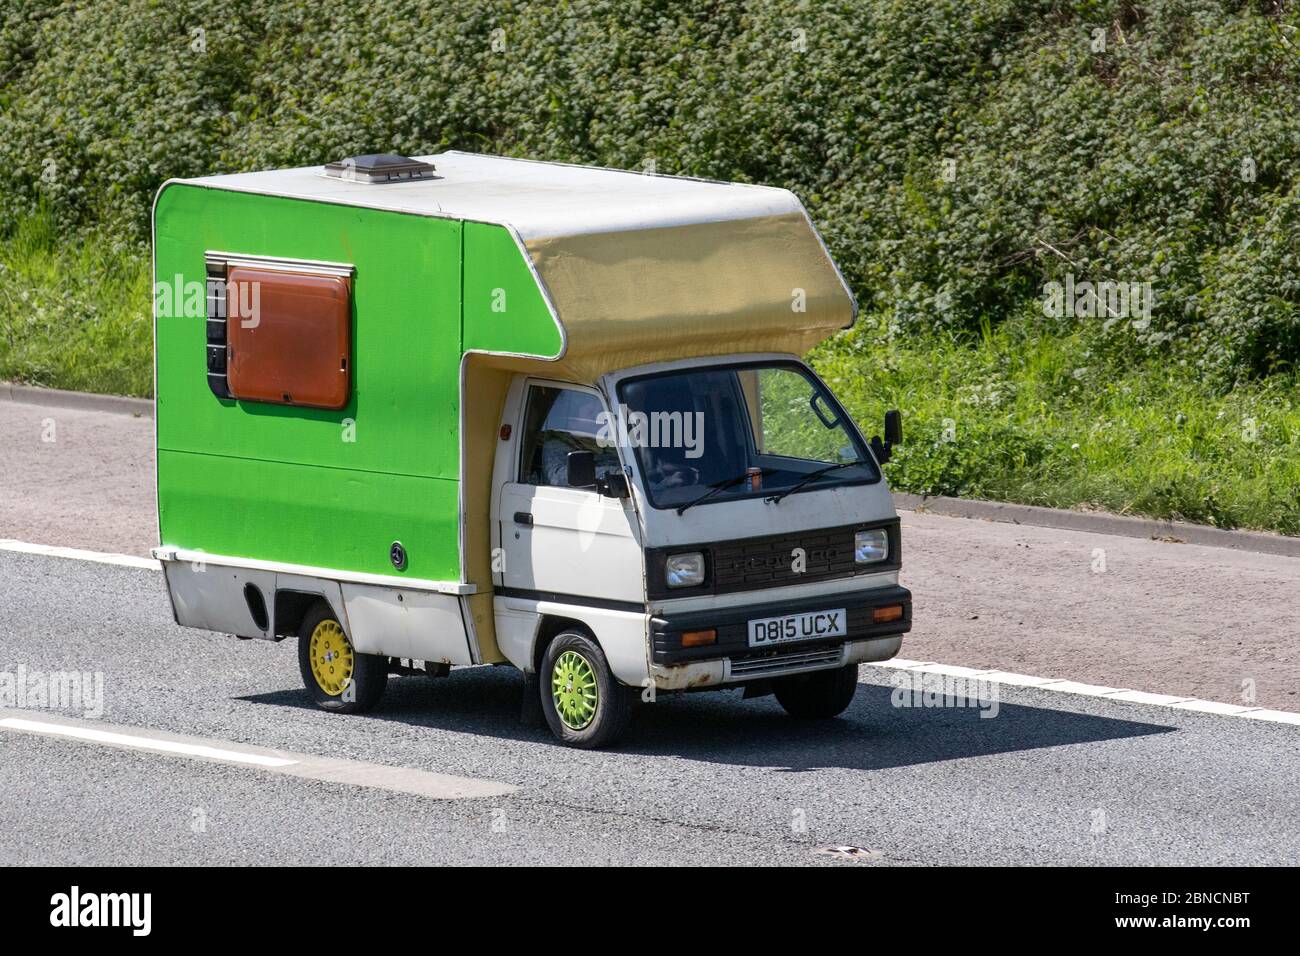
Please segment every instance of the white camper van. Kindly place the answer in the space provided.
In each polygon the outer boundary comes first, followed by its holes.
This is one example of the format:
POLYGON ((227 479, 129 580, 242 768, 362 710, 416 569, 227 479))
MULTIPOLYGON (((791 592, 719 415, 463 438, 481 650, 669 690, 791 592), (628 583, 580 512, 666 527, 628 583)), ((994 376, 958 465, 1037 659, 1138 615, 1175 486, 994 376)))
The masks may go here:
POLYGON ((207 281, 207 316, 157 315, 160 548, 176 618, 182 624, 273 641, 296 636, 304 684, 319 706, 346 714, 375 707, 391 673, 446 675, 453 665, 509 663, 528 675, 528 692, 561 742, 587 748, 614 741, 637 704, 675 692, 742 687, 748 696, 770 693, 796 718, 832 718, 851 703, 860 663, 894 657, 911 623, 911 594, 899 584, 900 526, 880 467, 902 435, 897 411, 870 441, 800 355, 854 321, 855 302, 799 201, 786 190, 454 153, 426 157, 362 156, 325 166, 179 181, 165 186, 154 209, 158 281, 207 281), (240 313, 257 302, 255 323, 240 313))

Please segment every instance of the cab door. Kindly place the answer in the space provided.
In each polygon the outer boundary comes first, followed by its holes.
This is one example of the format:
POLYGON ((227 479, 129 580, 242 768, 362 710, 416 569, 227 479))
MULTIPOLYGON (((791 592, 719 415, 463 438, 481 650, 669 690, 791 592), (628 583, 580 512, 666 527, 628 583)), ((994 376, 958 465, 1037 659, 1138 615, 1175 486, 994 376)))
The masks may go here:
POLYGON ((631 500, 606 497, 592 487, 569 487, 567 480, 568 454, 578 450, 594 454, 597 478, 623 470, 617 450, 602 427, 609 421, 603 397, 593 388, 529 379, 514 402, 516 439, 512 444, 513 459, 498 492, 497 516, 500 550, 496 581, 501 594, 563 601, 565 597, 644 603, 643 562, 638 525, 631 500))

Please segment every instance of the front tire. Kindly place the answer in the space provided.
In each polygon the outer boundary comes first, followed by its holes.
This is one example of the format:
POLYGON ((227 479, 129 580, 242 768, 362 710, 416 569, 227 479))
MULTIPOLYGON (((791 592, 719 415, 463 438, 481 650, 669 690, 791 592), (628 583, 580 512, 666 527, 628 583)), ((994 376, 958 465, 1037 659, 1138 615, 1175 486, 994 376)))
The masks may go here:
POLYGON ((790 716, 800 719, 829 719, 837 716, 847 709, 854 697, 858 686, 858 664, 851 664, 843 667, 774 680, 774 692, 778 701, 790 716))
POLYGON ((317 707, 335 713, 354 714, 369 711, 377 704, 386 687, 388 675, 387 657, 356 652, 333 611, 327 603, 322 601, 313 606, 304 620, 299 632, 299 666, 304 685, 317 707))
POLYGON ((624 733, 630 720, 633 703, 630 690, 619 683, 612 673, 602 650, 594 640, 579 631, 565 631, 555 637, 546 649, 539 674, 538 687, 543 714, 554 736, 565 745, 582 749, 594 749, 610 745, 624 733))

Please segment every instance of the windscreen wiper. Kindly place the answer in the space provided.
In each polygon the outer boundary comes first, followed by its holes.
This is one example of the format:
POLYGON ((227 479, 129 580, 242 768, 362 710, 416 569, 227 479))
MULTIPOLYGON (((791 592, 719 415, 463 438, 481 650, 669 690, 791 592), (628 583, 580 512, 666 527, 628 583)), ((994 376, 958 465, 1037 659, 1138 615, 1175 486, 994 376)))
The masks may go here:
POLYGON ((805 486, 831 472, 848 467, 866 464, 862 459, 849 462, 841 462, 821 468, 807 474, 798 482, 789 488, 777 494, 767 497, 765 501, 771 503, 779 503, 783 498, 800 490, 805 486))
MULTIPOLYGON (((690 508, 711 498, 721 492, 738 484, 752 477, 751 471, 747 470, 735 477, 709 486, 709 490, 698 497, 678 507, 677 512, 680 515, 690 508)), ((759 475, 763 476, 772 473, 772 469, 759 469, 759 475)))

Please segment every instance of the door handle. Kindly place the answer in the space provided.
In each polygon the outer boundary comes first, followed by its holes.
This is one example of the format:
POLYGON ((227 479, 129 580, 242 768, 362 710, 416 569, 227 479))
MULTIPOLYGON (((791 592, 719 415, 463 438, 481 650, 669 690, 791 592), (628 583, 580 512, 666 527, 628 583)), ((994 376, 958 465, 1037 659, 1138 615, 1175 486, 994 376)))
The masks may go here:
POLYGON ((533 514, 526 512, 516 512, 514 515, 514 522, 522 525, 533 526, 533 514))

